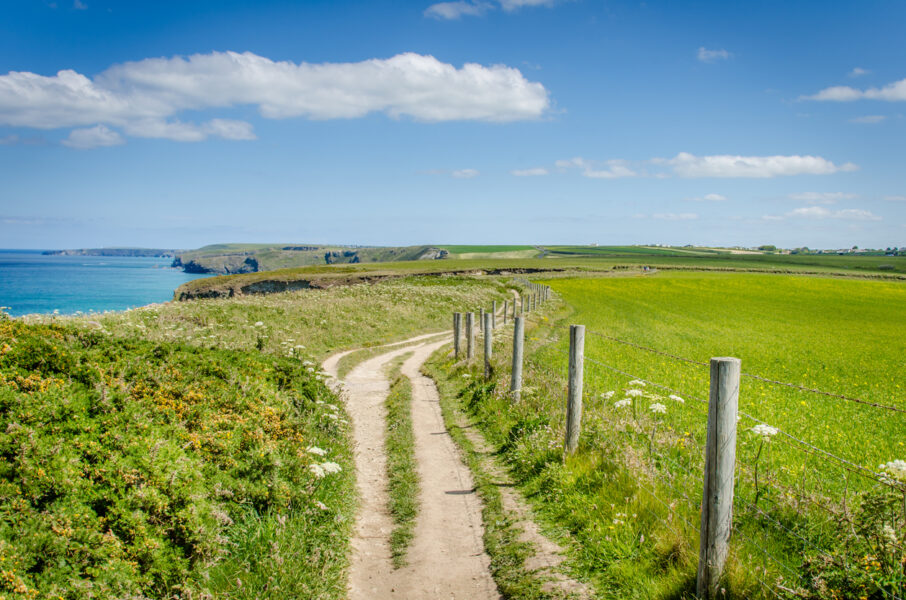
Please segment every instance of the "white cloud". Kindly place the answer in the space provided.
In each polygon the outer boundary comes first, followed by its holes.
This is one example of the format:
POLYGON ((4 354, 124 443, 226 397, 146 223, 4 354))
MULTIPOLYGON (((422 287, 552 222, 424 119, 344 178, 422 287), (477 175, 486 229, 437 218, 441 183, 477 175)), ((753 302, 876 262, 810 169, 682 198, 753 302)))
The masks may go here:
POLYGON ((544 85, 526 80, 519 70, 502 65, 485 66, 469 62, 458 69, 431 56, 411 53, 353 63, 310 63, 277 62, 251 53, 217 52, 182 57, 148 59, 114 65, 93 79, 69 69, 50 77, 28 72, 13 72, 0 76, 0 124, 43 129, 91 126, 101 124, 151 136, 192 141, 203 135, 217 135, 231 139, 252 139, 251 126, 237 121, 214 120, 201 127, 173 120, 181 111, 213 109, 249 105, 256 106, 263 117, 276 119, 298 117, 313 119, 357 118, 379 111, 393 118, 407 117, 426 122, 465 120, 505 122, 540 118, 551 105, 544 85))
POLYGON ((639 176, 638 174, 629 167, 627 161, 619 159, 613 159, 605 161, 601 163, 593 162, 580 157, 576 157, 568 160, 558 160, 555 164, 559 169, 580 168, 583 172, 583 176, 591 178, 606 179, 610 179, 639 176))
POLYGON ((676 221, 687 220, 693 220, 698 219, 698 214, 694 213, 656 213, 652 215, 652 218, 662 220, 676 221))
POLYGON ((851 199, 858 198, 857 194, 838 192, 805 192, 799 193, 789 194, 788 197, 793 200, 806 202, 810 204, 834 204, 840 200, 851 199))
POLYGON ((881 122, 885 120, 887 116, 881 115, 868 115, 854 118, 850 120, 851 123, 862 124, 876 124, 881 122))
POLYGON ((826 208, 819 206, 811 206, 809 207, 798 208, 786 214, 789 217, 794 217, 821 219, 830 218, 848 220, 870 220, 874 221, 881 220, 881 218, 866 210, 862 209, 844 209, 836 211, 832 211, 826 208))
POLYGON ((510 173, 515 176, 523 177, 532 176, 542 176, 550 174, 547 169, 542 167, 538 168, 532 168, 520 170, 512 170, 510 173))
POLYGON ((703 199, 707 201, 723 201, 727 200, 727 197, 723 195, 714 193, 704 195, 703 199))
POLYGON ((103 125, 98 125, 94 127, 82 129, 76 129, 71 132, 67 139, 62 141, 62 144, 69 147, 80 149, 87 149, 99 147, 116 146, 124 143, 122 136, 117 132, 110 129, 103 125))
POLYGON ((855 67, 849 72, 848 76, 853 78, 862 76, 870 73, 870 70, 864 69, 859 67, 855 67))
POLYGON ((168 139, 173 141, 188 142, 195 142, 204 140, 211 136, 232 140, 255 140, 252 124, 242 121, 223 119, 214 119, 201 125, 176 121, 167 121, 155 119, 143 119, 127 123, 124 127, 125 133, 134 137, 168 139))
POLYGON ((686 152, 682 152, 672 159, 655 161, 669 164, 676 174, 684 178, 715 177, 725 178, 736 177, 765 178, 806 174, 829 174, 841 171, 852 171, 858 169, 856 165, 848 163, 839 166, 821 157, 815 156, 738 156, 730 155, 696 156, 686 152))
POLYGON ((462 178, 460 179, 474 178, 480 174, 479 170, 468 168, 466 169, 455 170, 450 174, 455 178, 462 178))
POLYGON ((506 12, 513 12, 525 7, 542 6, 551 7, 557 4, 558 0, 499 0, 495 3, 478 0, 456 0, 454 1, 442 2, 431 5, 424 11, 424 16, 441 20, 457 20, 463 16, 482 16, 488 12, 500 8, 506 12))
POLYGON ((862 90, 848 86, 835 86, 826 88, 813 95, 799 97, 803 100, 832 101, 852 101, 862 99, 866 99, 890 101, 906 101, 906 78, 892 83, 880 88, 870 88, 862 90))
POLYGON ((699 47, 697 53, 697 59, 702 62, 711 63, 721 60, 727 60, 733 55, 724 49, 709 50, 703 47, 699 47))
POLYGON ((456 20, 463 16, 481 16, 493 7, 489 4, 484 2, 469 2, 461 1, 443 2, 431 5, 424 12, 424 16, 432 18, 446 20, 456 20))
POLYGON ((885 201, 902 202, 906 202, 906 195, 889 195, 884 197, 885 201))
POLYGON ((504 11, 514 11, 524 7, 545 6, 550 7, 556 4, 556 0, 498 0, 504 11))

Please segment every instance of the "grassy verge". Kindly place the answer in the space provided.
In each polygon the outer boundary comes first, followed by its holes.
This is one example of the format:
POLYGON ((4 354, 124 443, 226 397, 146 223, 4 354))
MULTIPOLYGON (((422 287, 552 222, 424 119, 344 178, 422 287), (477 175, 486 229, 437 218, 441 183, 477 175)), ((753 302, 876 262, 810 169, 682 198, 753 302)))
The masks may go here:
POLYGON ((423 367, 424 372, 433 379, 438 387, 445 424, 453 439, 460 449, 473 476, 477 491, 482 500, 482 513, 484 528, 484 545, 491 559, 492 574, 499 590, 504 598, 526 600, 558 599, 563 597, 562 592, 545 590, 544 579, 526 570, 524 561, 532 555, 532 548, 521 539, 522 531, 514 517, 504 507, 498 480, 491 473, 486 462, 493 459, 478 451, 466 433, 466 429, 472 425, 462 409, 464 388, 481 388, 479 369, 447 359, 445 352, 441 349, 423 367))
POLYGON ((260 353, 208 349, 173 343, 111 338, 100 333, 56 325, 29 325, 0 317, 0 577, 0 597, 23 599, 35 598, 264 597, 342 598, 345 594, 345 574, 354 489, 346 420, 332 393, 297 360, 260 353))
POLYGON ((390 391, 385 402, 387 410, 387 432, 386 443, 389 496, 389 509, 395 525, 390 537, 390 546, 394 566, 398 568, 407 564, 406 558, 409 545, 413 537, 418 507, 419 480, 414 452, 414 437, 411 413, 412 390, 410 380, 399 372, 401 365, 412 353, 399 356, 390 364, 387 371, 391 381, 390 391))
POLYGON ((490 278, 453 277, 445 279, 405 279, 322 290, 307 290, 269 295, 173 303, 103 316, 56 319, 119 337, 139 336, 152 341, 181 341, 198 347, 243 350, 262 350, 269 353, 308 359, 316 363, 332 351, 402 340, 425 331, 450 328, 452 311, 489 305, 492 300, 506 298, 506 285, 490 278))

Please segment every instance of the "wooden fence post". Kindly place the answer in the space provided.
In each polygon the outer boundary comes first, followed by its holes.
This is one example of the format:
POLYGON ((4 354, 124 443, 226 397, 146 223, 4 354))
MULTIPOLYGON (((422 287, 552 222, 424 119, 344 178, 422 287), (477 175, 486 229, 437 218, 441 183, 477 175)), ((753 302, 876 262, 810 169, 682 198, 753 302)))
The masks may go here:
POLYGON ((727 555, 732 523, 732 512, 736 447, 736 435, 741 362, 735 358, 712 358, 710 362, 710 385, 703 495, 701 514, 700 545, 700 555, 697 576, 697 596, 704 600, 719 598, 720 582, 727 555))
POLYGON ((514 299, 512 305, 512 316, 513 320, 515 320, 517 315, 516 310, 516 299, 514 299))
POLYGON ((503 315, 503 322, 504 326, 507 322, 508 310, 508 300, 504 300, 502 313, 503 315))
POLYGON ((485 311, 482 307, 480 310, 478 327, 479 325, 479 331, 483 332, 484 328, 484 319, 485 311))
POLYGON ((496 320, 497 306, 497 302, 498 301, 494 300, 492 306, 492 312, 491 310, 492 319, 491 317, 492 328, 496 328, 496 320))
POLYGON ((474 312, 467 312, 465 326, 467 353, 467 359, 471 361, 474 356, 474 343, 475 339, 474 324, 474 312))
POLYGON ((581 428, 583 381, 584 353, 584 343, 585 325, 570 325, 570 340, 568 378, 568 390, 566 428, 565 450, 567 454, 572 454, 577 448, 581 428))
POLYGON ((462 318, 462 313, 453 313, 454 353, 456 361, 460 358, 461 350, 461 340, 462 318))
POLYGON ((491 379, 492 373, 491 361, 492 355, 493 329, 493 323, 492 314, 486 313, 484 317, 484 375, 486 380, 491 379))
POLYGON ((511 382, 510 389, 514 402, 519 402, 521 396, 524 342, 524 317, 520 316, 515 318, 513 338, 512 366, 511 373, 511 382))

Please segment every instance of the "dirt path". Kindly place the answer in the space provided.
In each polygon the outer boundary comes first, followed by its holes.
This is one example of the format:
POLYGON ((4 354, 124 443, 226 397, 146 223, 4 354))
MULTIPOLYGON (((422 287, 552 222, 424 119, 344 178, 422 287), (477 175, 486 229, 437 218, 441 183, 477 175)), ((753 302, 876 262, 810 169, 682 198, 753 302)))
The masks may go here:
MULTIPOLYGON (((498 599, 499 595, 489 572, 489 559, 483 548, 480 503, 473 489, 471 475, 462 463, 441 419, 437 391, 432 381, 419 373, 420 366, 436 349, 450 341, 446 338, 440 341, 400 347, 365 361, 354 368, 344 382, 347 409, 352 421, 355 446, 354 452, 360 504, 354 530, 348 594, 352 600, 382 598, 498 599), (392 565, 388 538, 393 526, 388 510, 385 440, 386 412, 384 403, 390 387, 383 369, 393 358, 414 351, 413 356, 404 363, 403 371, 413 382, 412 415, 420 481, 420 509, 415 528, 415 536, 409 552, 410 564, 396 571, 392 565)), ((324 370, 335 376, 337 364, 347 351, 330 357, 323 364, 324 370)))

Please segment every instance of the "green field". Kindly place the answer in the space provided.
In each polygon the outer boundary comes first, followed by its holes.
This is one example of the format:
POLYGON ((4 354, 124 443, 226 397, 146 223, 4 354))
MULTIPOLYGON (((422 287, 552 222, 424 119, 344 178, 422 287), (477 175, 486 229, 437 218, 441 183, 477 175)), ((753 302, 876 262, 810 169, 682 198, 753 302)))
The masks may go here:
MULTIPOLYGON (((595 332, 699 361, 715 356, 740 357, 743 371, 905 409, 903 374, 906 289, 900 283, 740 273, 661 273, 649 277, 548 279, 561 299, 531 317, 524 401, 512 406, 505 393, 509 371, 504 367, 495 387, 472 386, 464 392, 463 405, 471 410, 555 530, 566 530, 574 549, 574 569, 594 581, 602 595, 626 598, 681 598, 694 594, 706 416, 708 367, 680 361, 596 336, 595 332), (579 452, 563 464, 560 453, 564 423, 564 395, 569 323, 586 324, 585 411, 579 452), (635 377, 668 386, 674 391, 629 384, 635 377), (616 406, 634 386, 643 394, 616 406), (666 414, 651 412, 651 404, 663 403, 666 414), (681 396, 682 402, 666 398, 671 392, 681 396)), ((880 464, 905 457, 906 414, 743 378, 739 410, 866 469, 863 473, 777 434, 765 443, 752 429, 757 423, 744 416, 739 423, 734 533, 726 585, 728 598, 774 597, 781 585, 781 597, 827 598, 885 598, 880 588, 904 592, 902 531, 906 522, 902 492, 874 480, 880 464), (892 530, 897 543, 882 540, 892 530)), ((506 365, 509 354, 506 343, 497 353, 498 365, 506 365)))

